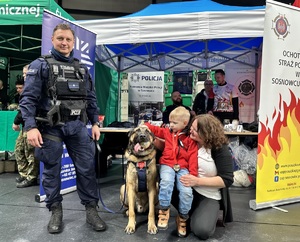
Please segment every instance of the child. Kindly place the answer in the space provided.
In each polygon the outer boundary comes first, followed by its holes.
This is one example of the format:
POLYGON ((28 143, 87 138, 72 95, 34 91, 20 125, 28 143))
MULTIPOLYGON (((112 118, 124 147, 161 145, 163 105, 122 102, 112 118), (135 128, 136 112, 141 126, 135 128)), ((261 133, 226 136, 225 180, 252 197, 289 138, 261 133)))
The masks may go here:
POLYGON ((169 115, 170 125, 169 127, 160 127, 154 126, 148 123, 145 123, 154 134, 157 137, 165 140, 165 146, 159 162, 160 164, 160 178, 159 201, 159 213, 158 228, 162 230, 167 229, 170 212, 171 199, 175 181, 176 183, 176 187, 179 192, 179 203, 178 210, 179 213, 176 219, 177 227, 177 232, 179 237, 186 237, 186 222, 189 217, 188 213, 191 208, 193 197, 192 188, 183 186, 179 180, 181 176, 189 173, 195 176, 198 176, 197 153, 198 148, 196 143, 188 135, 188 125, 190 118, 190 112, 185 108, 180 106, 173 110, 169 115))

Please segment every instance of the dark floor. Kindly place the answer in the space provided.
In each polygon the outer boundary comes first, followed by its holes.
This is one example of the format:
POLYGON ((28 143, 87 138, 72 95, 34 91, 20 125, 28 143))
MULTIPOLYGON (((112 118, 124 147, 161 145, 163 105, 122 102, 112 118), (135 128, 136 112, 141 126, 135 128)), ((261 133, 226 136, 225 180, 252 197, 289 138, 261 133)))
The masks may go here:
MULTIPOLYGON (((111 213, 104 209, 103 205, 99 204, 100 216, 107 222, 107 230, 104 232, 94 232, 85 222, 85 209, 80 203, 78 196, 76 192, 69 193, 64 195, 63 207, 64 217, 64 231, 60 234, 52 235, 47 233, 47 225, 50 215, 44 203, 39 203, 35 202, 35 195, 39 193, 38 186, 20 189, 16 188, 15 179, 17 173, 6 173, 0 174, 0 242, 6 242, 65 241, 96 241, 115 242, 129 241, 134 242, 145 241, 199 241, 192 233, 186 238, 178 238, 175 233, 175 218, 176 214, 175 210, 171 210, 171 216, 168 230, 164 231, 160 231, 155 235, 151 235, 147 234, 147 215, 137 215, 137 231, 132 235, 125 234, 124 229, 127 223, 127 219, 120 210, 119 191, 120 185, 124 182, 121 178, 122 172, 118 161, 114 161, 112 166, 108 170, 108 176, 100 179, 100 193, 106 206, 111 210, 116 211, 116 213, 111 213)), ((272 208, 254 211, 249 208, 249 200, 255 199, 255 189, 243 188, 230 188, 233 209, 234 221, 225 227, 217 227, 214 236, 206 241, 238 241, 264 241, 299 241, 300 232, 300 203, 296 203, 280 207, 288 211, 288 213, 283 212, 272 208)))

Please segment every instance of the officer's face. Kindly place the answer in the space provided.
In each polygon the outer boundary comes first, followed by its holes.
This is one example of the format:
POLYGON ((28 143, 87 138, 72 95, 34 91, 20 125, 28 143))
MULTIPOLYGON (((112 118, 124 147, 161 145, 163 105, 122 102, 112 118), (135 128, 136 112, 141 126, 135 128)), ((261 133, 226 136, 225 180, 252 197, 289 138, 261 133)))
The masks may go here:
POLYGON ((71 31, 72 30, 65 30, 59 29, 55 31, 52 37, 52 43, 55 49, 63 55, 67 57, 69 56, 71 51, 73 50, 74 44, 74 37, 71 31))

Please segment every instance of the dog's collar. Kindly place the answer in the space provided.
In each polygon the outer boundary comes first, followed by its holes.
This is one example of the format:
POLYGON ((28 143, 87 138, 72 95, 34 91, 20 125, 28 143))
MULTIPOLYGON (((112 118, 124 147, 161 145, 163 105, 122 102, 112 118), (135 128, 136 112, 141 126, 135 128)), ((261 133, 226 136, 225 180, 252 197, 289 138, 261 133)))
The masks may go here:
POLYGON ((144 169, 148 168, 149 163, 153 160, 151 159, 147 159, 149 160, 137 162, 136 164, 136 168, 139 169, 144 169))
POLYGON ((142 169, 146 168, 147 163, 145 162, 147 161, 141 161, 136 163, 136 168, 141 170, 142 169))
POLYGON ((149 164, 152 160, 153 159, 149 159, 144 161, 135 162, 128 160, 129 163, 133 163, 135 165, 136 169, 140 170, 145 169, 147 168, 149 164))

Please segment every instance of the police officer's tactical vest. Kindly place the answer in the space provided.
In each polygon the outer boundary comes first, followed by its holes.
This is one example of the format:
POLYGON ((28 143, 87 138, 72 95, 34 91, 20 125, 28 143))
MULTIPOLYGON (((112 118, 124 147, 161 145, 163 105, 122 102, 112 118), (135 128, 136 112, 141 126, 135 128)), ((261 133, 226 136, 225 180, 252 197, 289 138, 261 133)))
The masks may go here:
POLYGON ((86 109, 87 85, 87 80, 83 77, 86 73, 85 69, 80 66, 79 60, 74 58, 73 63, 64 62, 58 61, 51 56, 43 56, 49 65, 49 80, 47 86, 47 93, 51 100, 52 107, 48 113, 47 116, 48 121, 51 126, 62 124, 67 121, 78 119, 86 123, 87 119, 86 114, 86 109))

